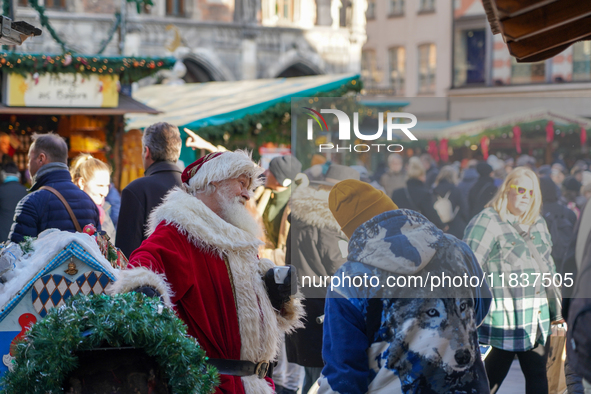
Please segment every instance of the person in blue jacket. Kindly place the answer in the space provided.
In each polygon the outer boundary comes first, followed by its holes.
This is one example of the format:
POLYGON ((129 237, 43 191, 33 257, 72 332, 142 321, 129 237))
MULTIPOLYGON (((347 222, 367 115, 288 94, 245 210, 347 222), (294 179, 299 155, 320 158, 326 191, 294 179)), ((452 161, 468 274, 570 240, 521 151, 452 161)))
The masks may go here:
POLYGON ((45 185, 58 191, 70 206, 81 228, 88 224, 92 224, 100 231, 100 225, 99 212, 96 205, 88 195, 74 184, 67 166, 68 148, 64 138, 50 132, 48 134, 36 134, 32 136, 33 142, 30 147, 28 155, 28 169, 31 175, 33 185, 30 190, 32 192, 20 200, 15 211, 15 219, 8 237, 11 242, 22 242, 25 236, 34 237, 46 229, 55 228, 63 231, 76 232, 76 227, 65 206, 56 195, 48 190, 39 190, 45 185))
POLYGON ((399 208, 384 193, 360 181, 346 180, 334 186, 329 196, 329 207, 343 231, 350 238, 347 261, 331 279, 325 307, 323 350, 324 365, 318 393, 414 393, 472 393, 489 394, 488 382, 479 348, 476 328, 488 312, 491 293, 473 253, 464 242, 444 233, 417 212, 399 208), (433 278, 441 278, 461 278, 444 287, 433 278))

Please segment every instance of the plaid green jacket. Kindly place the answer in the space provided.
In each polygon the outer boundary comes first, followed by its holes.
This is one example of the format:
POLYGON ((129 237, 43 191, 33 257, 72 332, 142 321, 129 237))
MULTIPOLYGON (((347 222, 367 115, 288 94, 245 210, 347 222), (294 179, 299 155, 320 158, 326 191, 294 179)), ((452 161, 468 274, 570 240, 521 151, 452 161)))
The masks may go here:
MULTIPOLYGON (((524 239, 509 222, 504 222, 493 208, 486 208, 470 221, 465 231, 464 241, 470 246, 482 268, 493 294, 493 298, 490 310, 479 329, 479 341, 507 351, 525 351, 535 347, 536 341, 544 345, 550 332, 550 321, 561 319, 559 309, 553 301, 549 303, 546 291, 548 284, 548 278, 543 281, 544 276, 530 252, 524 239)), ((551 254, 552 245, 551 238, 544 219, 540 216, 530 228, 530 234, 547 270, 554 276, 556 270, 551 254)))

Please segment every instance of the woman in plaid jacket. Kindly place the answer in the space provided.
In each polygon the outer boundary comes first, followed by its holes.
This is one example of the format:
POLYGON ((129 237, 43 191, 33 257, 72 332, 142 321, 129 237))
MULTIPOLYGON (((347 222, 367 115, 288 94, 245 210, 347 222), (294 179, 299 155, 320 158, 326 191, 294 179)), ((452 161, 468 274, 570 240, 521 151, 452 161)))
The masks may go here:
POLYGON ((555 290, 551 281, 555 279, 556 269, 551 255, 552 241, 545 222, 540 213, 542 199, 537 175, 528 168, 518 167, 509 174, 493 199, 484 210, 472 219, 465 231, 465 241, 471 248, 485 273, 494 297, 489 313, 479 329, 479 342, 491 345, 492 349, 485 361, 485 365, 492 393, 496 393, 509 370, 516 354, 526 379, 526 394, 548 393, 546 370, 547 351, 544 346, 548 340, 551 322, 562 320, 555 290))

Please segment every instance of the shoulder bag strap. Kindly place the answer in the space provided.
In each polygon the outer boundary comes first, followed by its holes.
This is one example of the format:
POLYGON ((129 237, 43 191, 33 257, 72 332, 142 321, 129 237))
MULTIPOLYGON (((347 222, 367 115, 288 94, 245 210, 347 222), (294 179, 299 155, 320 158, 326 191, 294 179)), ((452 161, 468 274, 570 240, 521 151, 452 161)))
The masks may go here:
MULTIPOLYGON (((525 241, 528 248, 538 266, 538 267, 543 274, 547 273, 551 274, 547 267, 543 262, 543 260, 535 245, 534 245, 529 232, 522 230, 517 222, 511 224, 525 241)), ((558 305, 558 312, 560 312, 562 308, 561 307, 562 300, 561 295, 559 291, 554 285, 554 279, 555 278, 551 277, 550 284, 547 288, 558 305)))
POLYGON ((47 186, 43 186, 38 190, 46 190, 54 194, 63 204, 68 212, 73 223, 77 231, 78 232, 82 232, 82 231, 81 227, 72 210, 70 206, 63 196, 55 189, 51 187, 47 186))

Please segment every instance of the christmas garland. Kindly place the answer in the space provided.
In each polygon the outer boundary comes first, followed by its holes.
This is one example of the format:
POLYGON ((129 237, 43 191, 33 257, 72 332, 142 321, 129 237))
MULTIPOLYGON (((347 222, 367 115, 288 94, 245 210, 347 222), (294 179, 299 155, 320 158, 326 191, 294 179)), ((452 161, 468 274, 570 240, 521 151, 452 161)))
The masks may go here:
POLYGON ((22 341, 17 344, 13 371, 6 374, 1 384, 5 394, 40 393, 61 393, 64 379, 76 368, 78 359, 75 352, 95 349, 105 342, 112 346, 131 346, 142 349, 150 356, 155 358, 168 378, 169 391, 176 394, 210 393, 219 382, 214 368, 206 364, 207 357, 196 341, 186 334, 186 327, 173 311, 163 307, 159 300, 139 293, 126 293, 111 297, 106 295, 74 296, 67 301, 65 306, 51 309, 47 316, 33 326, 22 341))
POLYGON ((126 84, 133 82, 148 76, 162 69, 170 69, 176 61, 174 57, 159 58, 133 57, 82 56, 69 53, 54 56, 42 54, 31 54, 11 52, 0 52, 0 69, 25 76, 29 74, 60 73, 105 74, 120 74, 121 83, 126 84))
MULTIPOLYGON (((71 51, 63 40, 59 36, 50 23, 48 18, 45 14, 46 7, 40 5, 38 0, 28 0, 30 6, 37 11, 42 26, 46 28, 52 37, 60 46, 64 53, 71 51)), ((127 3, 135 3, 136 5, 138 14, 141 13, 141 7, 145 5, 152 6, 153 4, 152 0, 127 0, 127 3)), ((120 16, 116 20, 109 36, 103 48, 98 53, 102 53, 107 44, 111 41, 114 32, 121 21, 120 16)), ((3 15, 8 16, 10 7, 10 0, 3 0, 3 15)))
MULTIPOLYGON (((243 146, 245 142, 249 142, 255 146, 260 146, 266 142, 273 142, 279 144, 291 144, 291 124, 290 119, 291 105, 291 101, 287 102, 280 102, 258 114, 251 114, 237 120, 220 125, 201 127, 194 130, 201 136, 211 141, 214 145, 219 144, 223 145, 230 149, 237 147, 243 146), (272 130, 272 133, 259 132, 262 130, 272 130), (231 136, 231 141, 228 137, 231 136)), ((350 92, 359 92, 362 88, 362 83, 360 79, 353 79, 334 90, 327 92, 318 93, 313 97, 340 97, 345 95, 350 92)), ((255 151, 255 158, 259 155, 255 151)))

